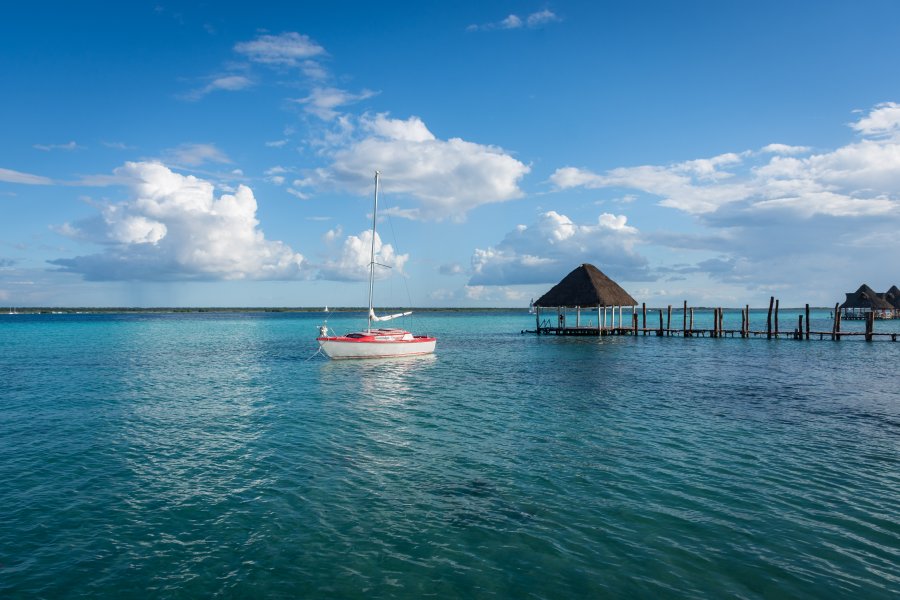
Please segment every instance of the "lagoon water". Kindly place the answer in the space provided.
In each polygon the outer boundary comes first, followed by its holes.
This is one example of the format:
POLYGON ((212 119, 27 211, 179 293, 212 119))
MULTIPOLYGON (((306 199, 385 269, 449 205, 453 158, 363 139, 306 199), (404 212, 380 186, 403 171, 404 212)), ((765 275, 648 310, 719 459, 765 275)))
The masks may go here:
MULTIPOLYGON (((312 355, 319 314, 0 315, 0 597, 128 598, 133 597, 586 598, 590 597, 891 598, 900 590, 900 344, 888 342, 655 338, 560 338, 519 334, 535 322, 523 313, 422 313, 409 327, 439 336, 437 354, 428 358, 334 363, 312 355)), ((339 332, 360 326, 359 315, 331 315, 330 324, 339 332)), ((817 313, 814 328, 828 328, 828 313, 817 313)), ((898 325, 878 322, 876 331, 898 325)), ((761 329, 765 314, 753 313, 761 329)))

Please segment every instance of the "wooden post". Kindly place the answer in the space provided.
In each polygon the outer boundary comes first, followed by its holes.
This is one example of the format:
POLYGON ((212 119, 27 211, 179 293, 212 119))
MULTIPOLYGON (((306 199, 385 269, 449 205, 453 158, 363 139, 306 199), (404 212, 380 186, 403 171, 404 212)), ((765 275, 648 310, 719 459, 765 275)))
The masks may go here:
POLYGON ((832 323, 832 327, 831 340, 836 341, 837 324, 838 308, 839 304, 836 304, 832 316, 833 321, 832 323))
POLYGON ((840 304, 834 304, 834 337, 835 341, 841 341, 841 313, 840 304))
POLYGON ((672 309, 672 305, 668 305, 667 309, 666 332, 667 336, 671 336, 671 325, 672 309))
POLYGON ((776 298, 775 303, 774 323, 775 333, 775 337, 777 340, 779 333, 779 300, 776 298))
POLYGON ((805 339, 808 340, 810 339, 810 311, 809 304, 805 304, 805 322, 806 326, 805 333, 805 339))
POLYGON ((659 310, 659 328, 657 334, 658 338, 663 336, 663 312, 661 308, 659 310))
POLYGON ((869 342, 873 340, 875 313, 871 310, 866 316, 866 329, 865 340, 869 342))
POLYGON ((746 317, 743 307, 741 310, 741 327, 740 332, 741 338, 744 338, 744 335, 746 323, 746 317))
POLYGON ((774 303, 774 296, 770 297, 770 301, 767 318, 767 339, 772 339, 772 314, 774 303))
POLYGON ((536 327, 536 331, 539 336, 541 332, 540 329, 540 308, 539 306, 535 307, 536 327))
POLYGON ((647 319, 646 302, 642 303, 642 328, 644 329, 643 334, 646 335, 647 321, 647 319))
POLYGON ((746 306, 745 304, 746 320, 746 331, 747 335, 746 337, 750 338, 750 315, 749 304, 747 304, 746 306))
POLYGON ((633 331, 632 332, 634 336, 637 336, 638 330, 638 316, 635 309, 632 315, 632 327, 633 331))
POLYGON ((718 319, 718 308, 714 308, 712 317, 713 319, 713 326, 711 331, 710 336, 714 338, 717 337, 718 319))
POLYGON ((683 337, 687 337, 687 302, 685 299, 683 307, 683 337))
POLYGON ((803 338, 803 315, 799 315, 798 318, 798 325, 797 334, 795 339, 802 340, 803 338))

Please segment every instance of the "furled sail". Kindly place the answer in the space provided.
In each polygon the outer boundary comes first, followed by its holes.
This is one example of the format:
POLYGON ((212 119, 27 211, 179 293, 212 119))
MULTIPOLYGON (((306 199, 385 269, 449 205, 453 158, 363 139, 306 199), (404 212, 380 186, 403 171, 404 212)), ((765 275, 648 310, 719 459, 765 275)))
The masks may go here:
POLYGON ((412 314, 412 311, 404 312, 391 315, 380 316, 376 316, 373 309, 370 308, 369 315, 370 319, 377 322, 386 321, 405 316, 412 314))

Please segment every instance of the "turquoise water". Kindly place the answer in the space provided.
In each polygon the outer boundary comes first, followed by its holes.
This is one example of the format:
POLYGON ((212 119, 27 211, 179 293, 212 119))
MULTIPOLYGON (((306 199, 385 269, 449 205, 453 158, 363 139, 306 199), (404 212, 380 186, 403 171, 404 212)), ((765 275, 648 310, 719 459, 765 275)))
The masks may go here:
MULTIPOLYGON (((890 598, 900 590, 900 343, 628 337, 602 339, 520 335, 535 322, 528 314, 420 314, 411 327, 440 337, 436 356, 400 360, 331 362, 312 355, 319 314, 72 315, 0 316, 0 597, 441 597, 558 598, 589 597, 890 598)), ((340 332, 358 326, 359 319, 337 315, 329 323, 340 332)), ((816 313, 814 326, 831 327, 827 313, 816 313)), ((764 328, 765 313, 754 313, 754 327, 764 328)), ((899 324, 878 322, 877 332, 899 324)))

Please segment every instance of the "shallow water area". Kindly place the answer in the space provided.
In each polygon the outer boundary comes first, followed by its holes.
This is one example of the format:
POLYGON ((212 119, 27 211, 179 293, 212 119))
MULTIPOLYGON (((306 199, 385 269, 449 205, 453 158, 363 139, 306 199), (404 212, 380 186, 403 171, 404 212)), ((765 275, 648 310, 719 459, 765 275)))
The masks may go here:
MULTIPOLYGON (((434 356, 364 361, 330 361, 313 356, 320 314, 0 315, 0 592, 5 597, 239 596, 244 597, 578 597, 625 596, 890 598, 900 587, 900 396, 897 384, 900 344, 890 342, 632 337, 582 338, 524 335, 535 317, 521 311, 505 313, 434 312, 417 314, 406 328, 439 337, 434 356)), ((361 314, 335 313, 328 322, 338 333, 359 328, 361 314)), ((812 328, 831 328, 827 311, 816 311, 812 328)), ((764 328, 765 314, 756 311, 753 328, 764 328)), ((875 331, 887 331, 899 322, 877 322, 875 331)), ((784 313, 782 323, 796 324, 796 313, 784 313)), ((741 316, 726 312, 726 328, 741 316)), ((697 312, 698 327, 710 315, 697 312)))

